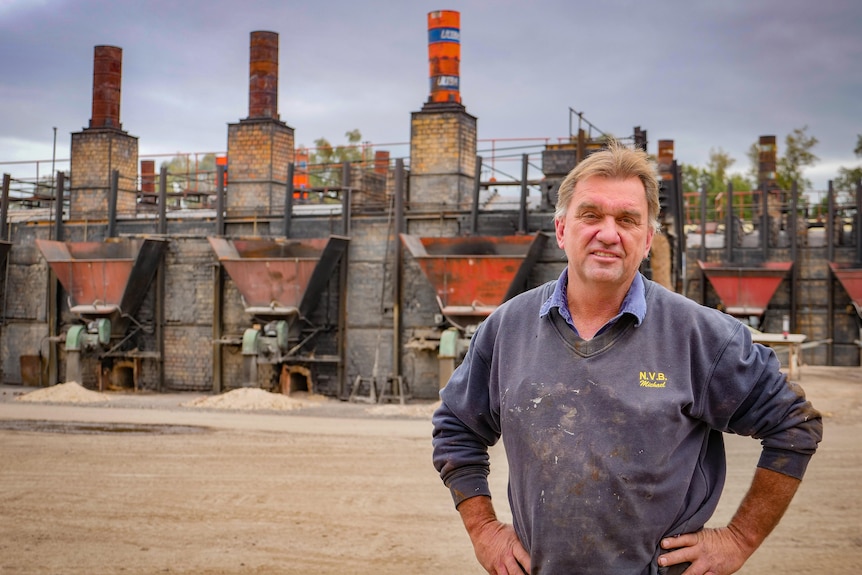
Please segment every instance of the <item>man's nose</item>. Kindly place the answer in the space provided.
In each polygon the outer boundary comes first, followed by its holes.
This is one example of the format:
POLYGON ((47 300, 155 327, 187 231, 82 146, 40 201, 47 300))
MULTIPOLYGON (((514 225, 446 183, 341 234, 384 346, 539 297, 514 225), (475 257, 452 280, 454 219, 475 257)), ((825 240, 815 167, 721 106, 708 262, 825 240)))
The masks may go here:
POLYGON ((609 216, 602 219, 599 224, 599 228, 597 234, 598 239, 605 243, 615 243, 619 237, 617 223, 614 217, 609 216))

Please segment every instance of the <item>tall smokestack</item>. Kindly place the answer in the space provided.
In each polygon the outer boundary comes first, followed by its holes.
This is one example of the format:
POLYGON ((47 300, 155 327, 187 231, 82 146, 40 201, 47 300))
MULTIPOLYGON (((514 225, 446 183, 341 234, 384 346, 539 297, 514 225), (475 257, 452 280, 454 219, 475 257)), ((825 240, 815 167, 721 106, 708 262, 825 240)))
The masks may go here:
POLYGON ((262 31, 251 32, 250 57, 249 100, 249 119, 265 118, 279 119, 277 108, 278 84, 278 34, 274 32, 262 31))
POLYGON ((461 103, 460 90, 460 13, 456 11, 443 10, 430 12, 428 16, 428 45, 430 72, 430 90, 429 103, 461 103))
POLYGON ((92 113, 89 128, 110 128, 121 129, 120 116, 120 104, 122 69, 122 49, 114 46, 95 46, 94 55, 93 90, 92 113))
POLYGON ((765 185, 770 189, 776 187, 777 153, 776 136, 772 135, 762 135, 759 139, 758 176, 758 185, 765 185))
POLYGON ((674 176, 673 172, 674 150, 674 140, 663 139, 658 141, 658 149, 657 162, 660 176, 662 180, 672 180, 674 176))

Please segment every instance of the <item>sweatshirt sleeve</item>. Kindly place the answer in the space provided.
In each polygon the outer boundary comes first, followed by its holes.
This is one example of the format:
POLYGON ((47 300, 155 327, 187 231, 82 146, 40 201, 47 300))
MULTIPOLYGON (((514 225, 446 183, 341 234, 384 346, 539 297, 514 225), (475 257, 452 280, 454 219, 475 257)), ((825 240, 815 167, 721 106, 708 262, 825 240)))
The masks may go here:
POLYGON ((736 394, 741 399, 727 421, 725 431, 752 437, 761 440, 762 450, 758 466, 801 479, 822 437, 822 416, 806 398, 804 391, 798 384, 792 382, 779 370, 780 365, 772 349, 752 342, 750 332, 741 325, 740 333, 735 334, 723 353, 716 372, 720 385, 711 385, 714 405, 721 403, 720 395, 727 397, 736 394))
POLYGON ((481 327, 474 336, 465 359, 457 368, 440 394, 442 402, 432 417, 433 431, 432 439, 433 451, 433 463, 445 485, 449 488, 456 507, 464 500, 479 495, 491 496, 487 478, 490 468, 488 450, 500 437, 499 418, 494 413, 490 381, 491 370, 488 363, 476 349, 481 338, 481 327))

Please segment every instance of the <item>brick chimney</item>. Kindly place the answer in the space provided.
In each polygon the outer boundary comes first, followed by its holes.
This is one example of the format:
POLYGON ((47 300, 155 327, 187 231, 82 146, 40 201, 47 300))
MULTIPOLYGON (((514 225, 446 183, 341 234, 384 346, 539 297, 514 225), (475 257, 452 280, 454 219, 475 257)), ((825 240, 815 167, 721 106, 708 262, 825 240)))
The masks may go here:
POLYGON ((114 170, 120 171, 119 190, 117 196, 117 213, 121 216, 133 214, 137 206, 138 139, 122 130, 120 119, 120 105, 122 70, 122 49, 114 46, 99 45, 94 48, 92 111, 89 126, 80 132, 72 133, 70 199, 70 219, 102 220, 107 217, 111 175, 114 170))
POLYGON ((457 11, 435 11, 428 14, 428 31, 431 92, 421 111, 411 113, 411 121, 409 201, 418 208, 439 209, 464 209, 469 206, 475 177, 477 145, 477 119, 468 113, 461 102, 459 73, 460 53, 460 17, 457 11))
POLYGON ((249 117, 228 125, 227 170, 229 177, 226 195, 226 210, 231 217, 246 217, 283 213, 286 185, 287 167, 295 158, 294 130, 279 119, 277 104, 279 75, 278 64, 278 33, 255 30, 250 37, 249 92, 249 117))
POLYGON ((120 116, 120 105, 122 70, 122 49, 114 46, 99 45, 95 47, 94 54, 93 83, 92 114, 89 124, 89 128, 112 128, 121 129, 120 116))
POLYGON ((249 88, 249 119, 262 118, 278 119, 279 115, 277 110, 278 82, 278 66, 279 38, 277 33, 264 31, 251 32, 249 88))

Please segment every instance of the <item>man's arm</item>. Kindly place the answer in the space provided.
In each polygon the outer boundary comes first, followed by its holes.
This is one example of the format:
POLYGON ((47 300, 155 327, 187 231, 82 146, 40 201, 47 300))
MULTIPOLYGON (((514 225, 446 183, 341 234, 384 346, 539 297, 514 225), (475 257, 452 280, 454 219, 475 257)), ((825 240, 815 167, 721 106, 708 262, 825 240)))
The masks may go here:
POLYGON ((457 508, 474 547, 475 554, 481 565, 492 575, 522 575, 530 572, 530 557, 518 538, 512 525, 500 522, 497 518, 490 498, 486 496, 476 496, 462 501, 457 508))
POLYGON ((662 548, 675 550, 658 557, 659 566, 667 566, 687 562, 693 565, 682 574, 699 573, 709 573, 713 575, 728 575, 739 570, 779 522, 795 494, 800 483, 799 479, 763 468, 757 468, 750 488, 727 527, 705 530, 664 539, 661 543, 662 548))

